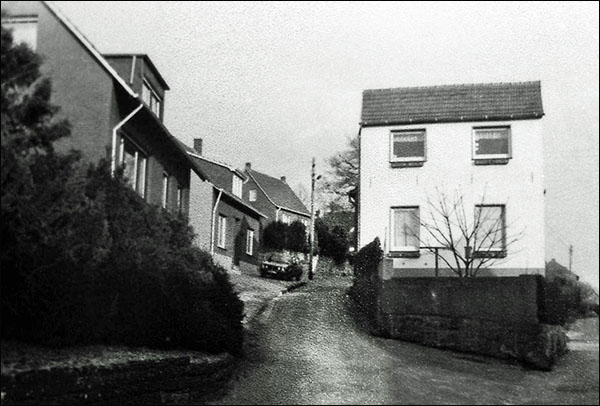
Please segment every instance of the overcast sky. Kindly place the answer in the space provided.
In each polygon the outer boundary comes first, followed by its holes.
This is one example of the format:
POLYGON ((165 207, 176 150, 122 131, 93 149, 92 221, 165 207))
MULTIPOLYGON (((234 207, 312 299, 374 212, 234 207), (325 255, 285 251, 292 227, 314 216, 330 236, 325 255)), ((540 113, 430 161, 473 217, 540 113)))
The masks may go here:
POLYGON ((346 147, 346 137, 357 133, 363 89, 448 84, 541 80, 545 114, 546 255, 568 266, 568 245, 574 245, 573 270, 598 289, 599 244, 598 187, 599 112, 598 51, 598 3, 499 2, 495 3, 391 3, 275 3, 123 2, 55 2, 65 14, 101 52, 147 53, 171 87, 165 102, 165 125, 181 140, 189 145, 195 137, 204 138, 204 154, 240 167, 251 160, 253 168, 276 177, 284 175, 295 189, 299 183, 310 186, 310 160, 316 156, 318 171, 325 171, 325 158, 346 147))

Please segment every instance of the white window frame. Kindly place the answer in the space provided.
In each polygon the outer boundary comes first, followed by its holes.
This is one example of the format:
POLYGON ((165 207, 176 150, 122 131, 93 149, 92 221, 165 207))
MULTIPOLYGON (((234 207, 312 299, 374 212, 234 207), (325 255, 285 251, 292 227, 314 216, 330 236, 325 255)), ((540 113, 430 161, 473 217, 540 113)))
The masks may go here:
POLYGON ((226 248, 226 244, 227 222, 227 217, 221 214, 219 214, 218 232, 217 239, 217 246, 220 248, 224 249, 226 248))
POLYGON ((1 22, 5 29, 11 30, 13 34, 13 44, 26 43, 33 51, 37 51, 38 33, 38 16, 8 16, 4 18, 3 17, 1 22), (24 32, 17 29, 19 24, 25 25, 34 26, 33 35, 25 36, 19 34, 24 32))
POLYGON ((425 162, 427 159, 427 134, 426 129, 395 129, 390 131, 389 142, 389 158, 390 162, 425 162), (423 136, 423 156, 405 157, 398 157, 394 155, 394 135, 401 135, 408 136, 412 135, 419 136, 423 136))
POLYGON ((512 158, 512 135, 510 126, 487 126, 483 127, 473 127, 472 132, 472 159, 475 160, 504 159, 508 159, 512 158), (508 152, 500 154, 477 154, 476 147, 477 135, 484 132, 494 131, 498 131, 501 130, 507 131, 506 132, 508 140, 508 152))
POLYGON ((252 189, 248 191, 250 192, 249 193, 248 198, 250 202, 253 202, 257 200, 257 193, 256 189, 252 189))
POLYGON ((474 254, 480 257, 492 256, 496 256, 499 254, 506 253, 506 205, 502 204, 479 204, 475 205, 474 212, 474 220, 476 223, 482 219, 480 218, 478 219, 479 216, 478 211, 482 208, 501 208, 500 229, 502 234, 501 239, 502 237, 501 246, 499 247, 481 247, 481 240, 476 243, 480 249, 475 251, 474 254))
POLYGON ((232 184, 232 193, 236 196, 241 198, 242 196, 243 180, 238 175, 234 174, 233 173, 232 184))
POLYGON ((247 229, 246 248, 246 254, 251 256, 253 255, 254 231, 254 230, 249 228, 247 229))
POLYGON ((168 204, 169 186, 170 181, 169 180, 169 175, 165 172, 163 172, 163 176, 162 195, 162 208, 167 208, 168 204))
POLYGON ((390 245, 390 251, 395 252, 419 252, 420 248, 420 210, 419 206, 395 206, 390 208, 390 239, 389 237, 390 245), (395 240, 395 214, 394 216, 396 210, 409 211, 416 211, 417 224, 416 233, 417 246, 407 245, 399 245, 395 240))
POLYGON ((162 100, 158 94, 154 89, 147 79, 143 79, 141 96, 142 94, 142 100, 150 109, 156 116, 160 118, 160 111, 162 100))
POLYGON ((135 142, 131 138, 124 134, 121 134, 119 148, 119 161, 121 165, 125 165, 125 142, 130 143, 135 148, 134 157, 133 179, 130 179, 131 184, 130 186, 144 199, 146 195, 146 186, 147 168, 148 154, 135 142), (141 170, 137 169, 141 166, 141 170), (141 179, 137 177, 141 177, 141 179))
POLYGON ((183 211, 183 188, 180 186, 178 186, 177 189, 177 207, 178 213, 182 213, 183 211))

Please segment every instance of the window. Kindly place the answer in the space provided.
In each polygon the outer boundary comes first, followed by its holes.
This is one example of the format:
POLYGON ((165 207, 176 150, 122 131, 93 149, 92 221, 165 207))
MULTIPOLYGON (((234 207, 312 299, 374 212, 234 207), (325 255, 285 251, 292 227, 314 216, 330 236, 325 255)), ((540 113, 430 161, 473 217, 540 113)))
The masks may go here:
POLYGON ((390 161, 393 167, 400 166, 421 166, 426 159, 426 134, 425 130, 392 130, 390 138, 390 161))
POLYGON ((257 193, 255 189, 253 189, 249 191, 249 197, 248 195, 249 201, 253 202, 257 200, 257 193))
POLYGON ((479 257, 488 257, 505 256, 506 252, 505 217, 505 205, 477 205, 475 208, 475 218, 476 232, 474 244, 475 250, 475 255, 479 257))
POLYGON ((14 44, 26 43, 31 49, 35 51, 37 47, 37 17, 33 16, 25 16, 21 17, 10 17, 2 19, 2 25, 5 29, 12 30, 13 40, 14 44))
POLYGON ((146 189, 146 175, 147 157, 135 143, 125 136, 122 136, 120 143, 120 161, 124 168, 124 176, 133 189, 143 197, 145 197, 146 189))
POLYGON ((232 192, 235 196, 242 197, 242 186, 243 182, 241 178, 238 176, 234 174, 233 176, 232 185, 232 192))
POLYGON ((391 209, 391 241, 390 250, 398 252, 414 252, 418 253, 420 247, 419 236, 420 223, 418 207, 397 207, 391 209))
POLYGON ((222 215, 219 215, 218 228, 218 241, 217 243, 218 247, 225 249, 226 237, 227 221, 227 217, 222 215))
POLYGON ((163 208, 167 208, 168 203, 169 187, 169 177, 167 173, 163 173, 163 180, 162 201, 162 206, 163 208))
POLYGON ((142 89, 141 93, 143 102, 146 103, 153 113, 158 117, 160 117, 160 108, 161 100, 157 93, 153 90, 149 83, 145 79, 143 82, 142 89))
POLYGON ((510 127, 475 127, 473 130, 473 147, 472 156, 476 164, 506 164, 511 156, 511 136, 510 127))
POLYGON ((249 229, 247 230, 246 249, 246 254, 249 255, 253 255, 254 232, 254 230, 250 229, 249 229))
POLYGON ((177 207, 178 213, 182 213, 183 211, 183 190, 181 186, 178 186, 177 191, 177 207))

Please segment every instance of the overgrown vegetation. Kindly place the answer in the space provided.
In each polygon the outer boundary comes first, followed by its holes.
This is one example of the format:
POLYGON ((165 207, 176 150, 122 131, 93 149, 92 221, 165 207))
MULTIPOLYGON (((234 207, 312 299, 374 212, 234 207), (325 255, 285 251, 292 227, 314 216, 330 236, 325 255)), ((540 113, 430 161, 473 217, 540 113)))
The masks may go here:
POLYGON ((264 228, 263 233, 262 241, 264 249, 281 250, 288 250, 296 252, 307 253, 309 249, 306 232, 306 228, 302 222, 297 220, 289 224, 284 223, 280 221, 270 223, 264 228))
POLYGON ((317 237, 320 255, 332 258, 338 265, 343 263, 346 259, 349 244, 346 231, 342 227, 334 226, 331 230, 329 227, 321 218, 317 218, 315 222, 315 233, 317 237))
POLYGON ((148 204, 128 186, 122 175, 111 176, 106 162, 85 168, 78 152, 59 153, 54 150, 54 142, 70 134, 68 122, 52 119, 58 108, 50 104, 51 85, 49 80, 39 78, 40 58, 25 45, 13 46, 11 33, 2 27, 1 154, 1 330, 2 337, 56 346, 93 343, 105 343, 166 348, 185 348, 216 352, 225 351, 236 353, 241 352, 243 305, 233 290, 225 270, 214 264, 210 256, 192 245, 193 233, 186 220, 148 204))
POLYGON ((565 267, 559 264, 553 260, 546 264, 546 276, 543 281, 542 292, 542 302, 540 318, 543 323, 558 325, 566 325, 580 318, 593 316, 598 317, 598 295, 590 285, 579 280, 576 275, 572 273, 565 267))
POLYGON ((350 290, 350 294, 355 302, 369 317, 373 322, 376 312, 376 288, 375 290, 377 272, 379 264, 383 258, 383 252, 378 238, 376 237, 372 242, 362 248, 356 255, 354 259, 354 278, 353 285, 350 290))

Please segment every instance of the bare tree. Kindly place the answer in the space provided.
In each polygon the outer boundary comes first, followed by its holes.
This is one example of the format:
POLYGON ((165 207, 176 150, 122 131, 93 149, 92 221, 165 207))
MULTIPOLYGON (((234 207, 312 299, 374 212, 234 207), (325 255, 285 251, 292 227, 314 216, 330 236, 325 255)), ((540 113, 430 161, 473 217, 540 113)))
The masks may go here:
POLYGON ((426 249, 436 255, 459 277, 475 277, 479 271, 494 264, 506 257, 508 248, 523 237, 523 230, 507 236, 506 232, 513 228, 506 224, 505 205, 492 205, 485 203, 485 193, 480 202, 475 205, 472 218, 467 213, 464 196, 458 191, 452 197, 436 188, 436 198, 427 197, 427 204, 430 212, 428 217, 417 216, 416 222, 425 233, 425 238, 417 232, 412 233, 418 240, 422 248, 426 249), (439 250, 450 252, 450 258, 440 254, 439 250))
POLYGON ((356 205, 355 201, 348 198, 350 192, 358 186, 359 160, 359 154, 358 150, 359 146, 358 134, 347 138, 347 149, 337 153, 326 160, 330 168, 321 185, 321 192, 335 196, 336 203, 346 206, 350 205, 354 210, 356 205))

